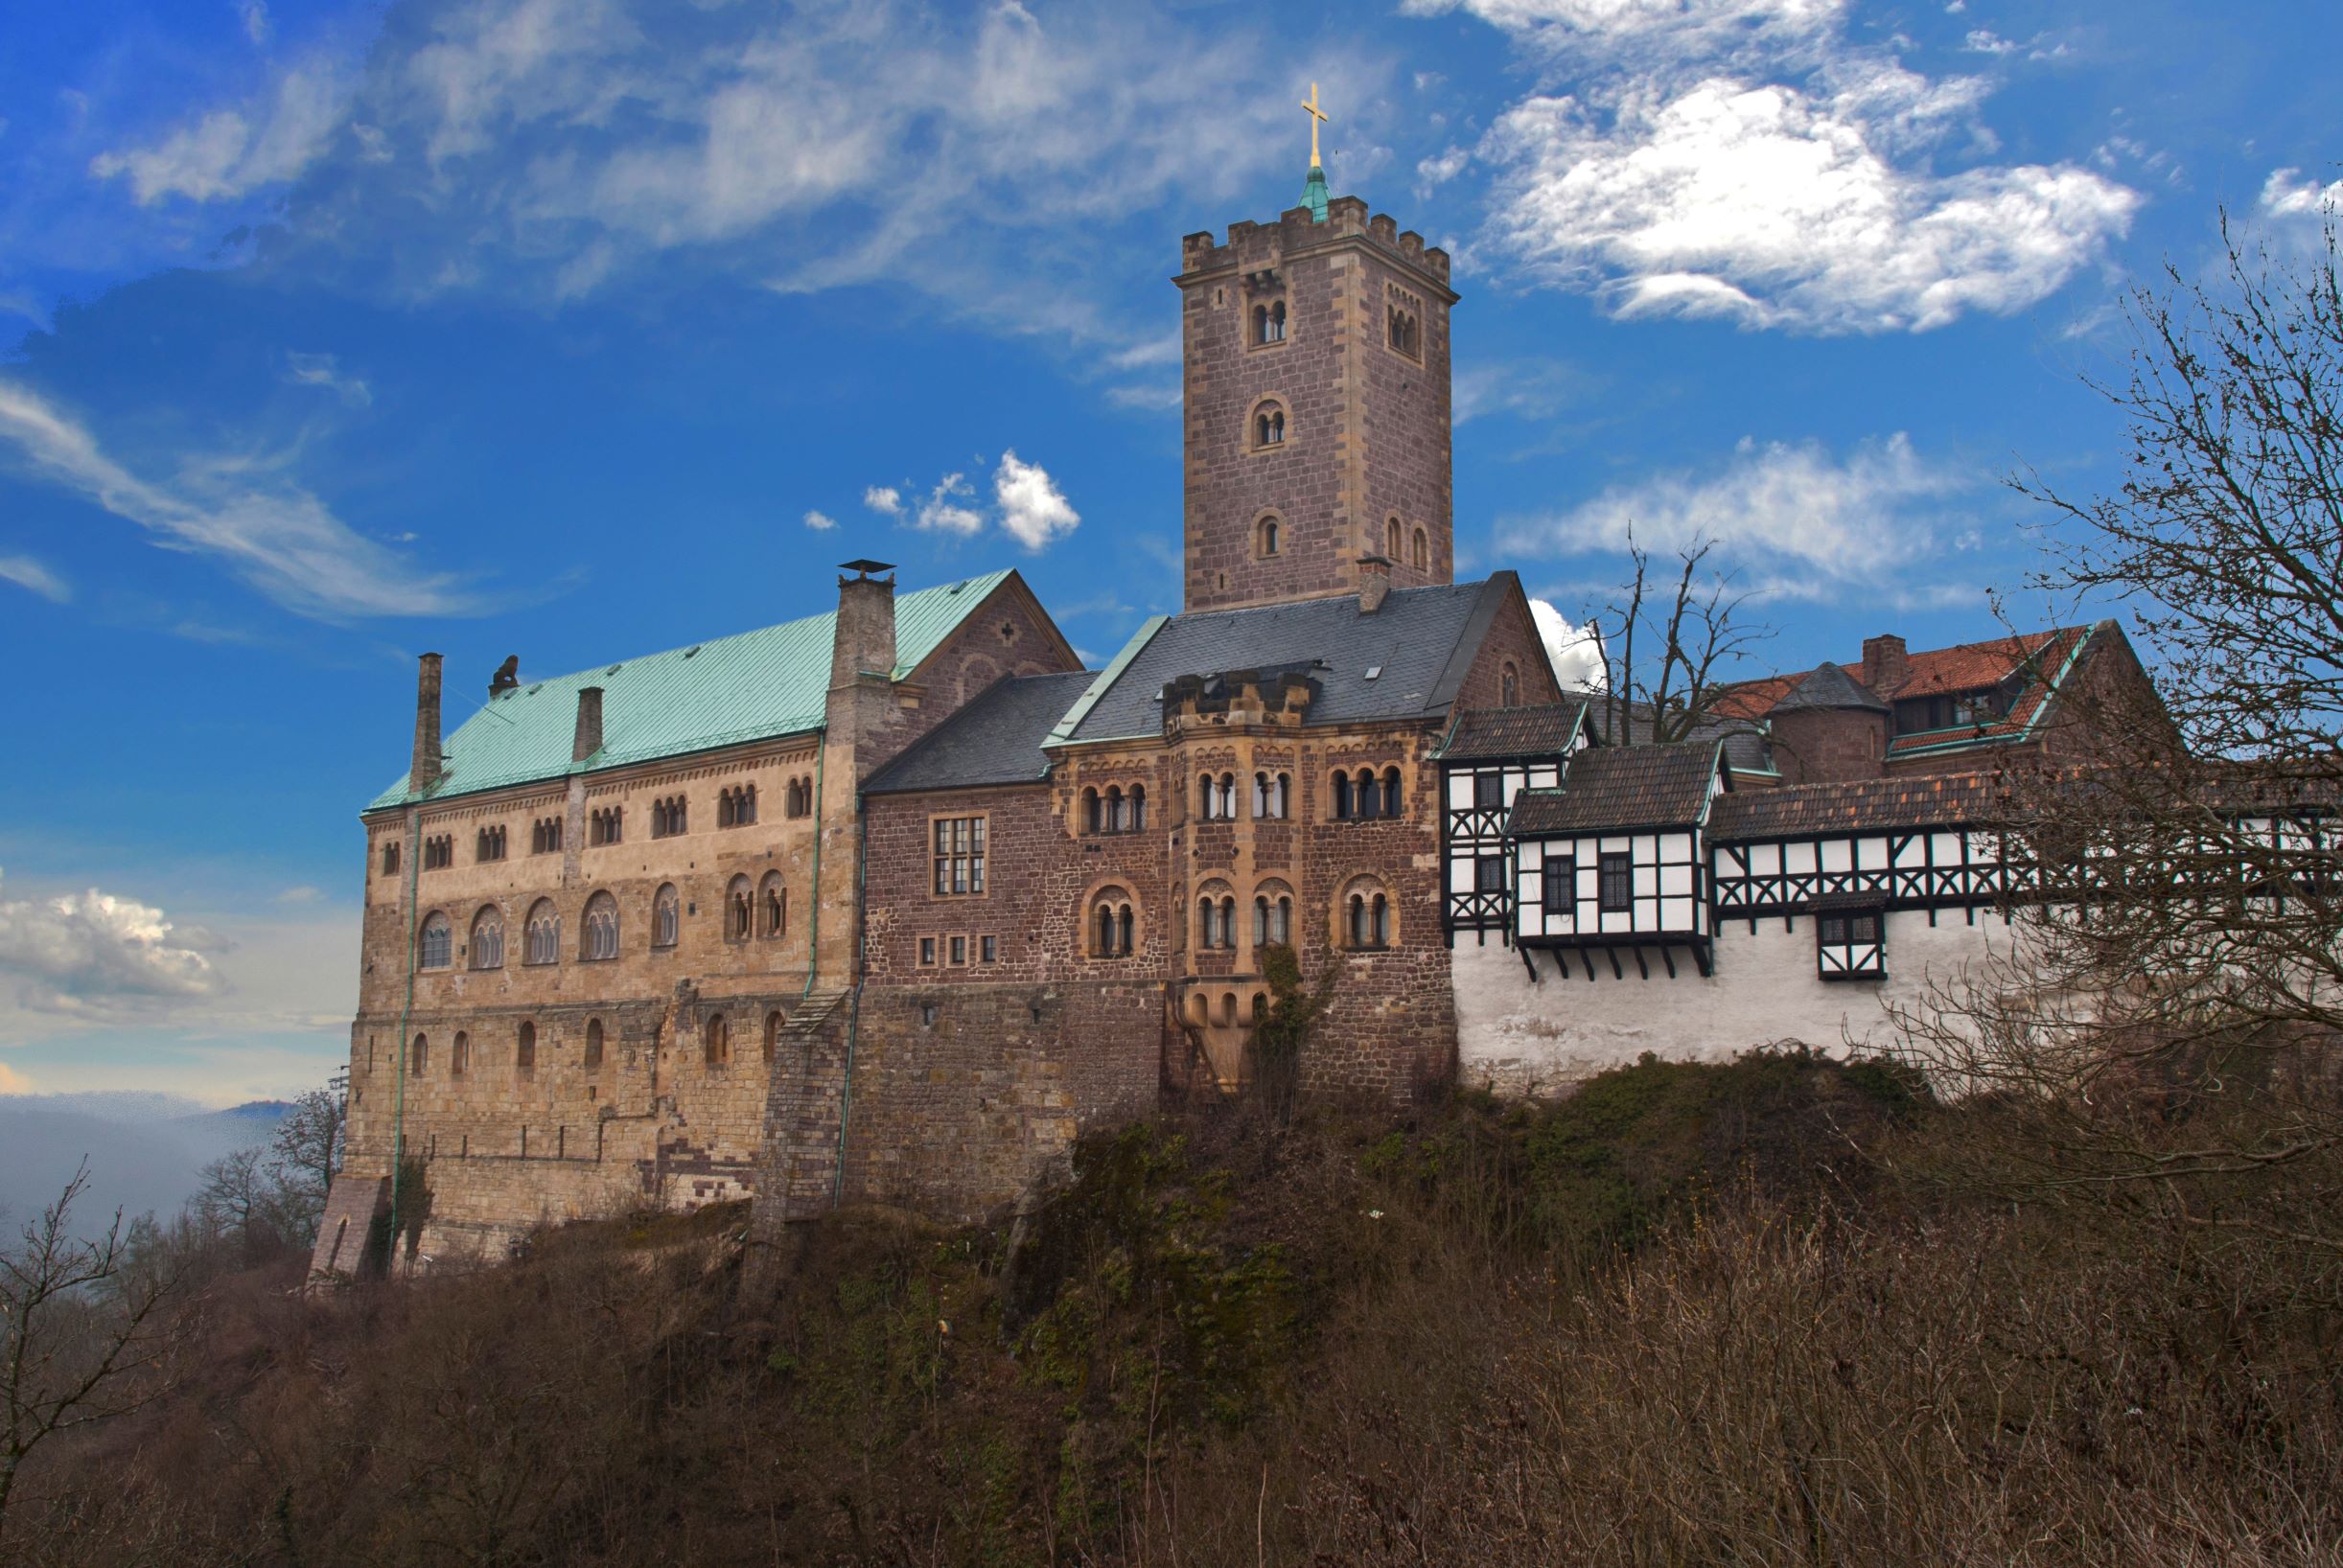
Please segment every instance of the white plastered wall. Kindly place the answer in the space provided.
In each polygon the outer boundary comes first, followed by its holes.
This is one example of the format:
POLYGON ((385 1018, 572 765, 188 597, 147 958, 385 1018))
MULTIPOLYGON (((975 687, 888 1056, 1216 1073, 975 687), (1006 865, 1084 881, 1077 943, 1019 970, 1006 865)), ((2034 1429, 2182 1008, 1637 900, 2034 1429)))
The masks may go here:
POLYGON ((1589 982, 1578 953, 1567 953, 1568 972, 1557 974, 1555 952, 1536 952, 1540 980, 1532 984, 1518 950, 1460 934, 1451 956, 1462 1082, 1509 1094, 1551 1094, 1648 1051, 1668 1060, 1723 1060, 1756 1046, 1794 1041, 1836 1052, 1848 1041, 1880 1046, 1891 1031, 1883 1002, 1917 1005, 1933 980, 1953 980, 1990 952, 2007 953, 2012 934, 1998 913, 1980 910, 1973 925, 1960 910, 1938 911, 1934 928, 1924 911, 1887 914, 1887 980, 1824 982, 1817 975, 1813 915, 1799 914, 1789 931, 1780 916, 1760 919, 1753 934, 1746 919, 1723 919, 1716 934, 1714 974, 1701 978, 1686 952, 1676 953, 1677 977, 1669 979, 1656 950, 1644 954, 1652 975, 1644 980, 1629 952, 1618 955, 1626 979, 1613 979, 1608 956, 1591 953, 1597 978, 1589 982))

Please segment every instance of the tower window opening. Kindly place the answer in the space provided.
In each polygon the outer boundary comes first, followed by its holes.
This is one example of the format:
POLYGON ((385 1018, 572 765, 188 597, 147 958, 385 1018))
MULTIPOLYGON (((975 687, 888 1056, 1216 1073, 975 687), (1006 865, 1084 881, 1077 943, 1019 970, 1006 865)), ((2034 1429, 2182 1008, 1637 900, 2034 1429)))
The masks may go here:
POLYGON ((1258 346, 1285 341, 1287 323, 1287 308, 1283 299, 1255 306, 1253 312, 1253 332, 1254 341, 1258 346))

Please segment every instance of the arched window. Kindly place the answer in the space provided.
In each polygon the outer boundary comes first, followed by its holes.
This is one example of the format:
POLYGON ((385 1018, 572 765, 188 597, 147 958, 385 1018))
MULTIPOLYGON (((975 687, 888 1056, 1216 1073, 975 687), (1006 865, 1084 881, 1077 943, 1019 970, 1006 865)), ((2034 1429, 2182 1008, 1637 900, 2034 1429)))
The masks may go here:
POLYGON ((1218 799, 1218 815, 1223 819, 1234 820, 1238 816, 1235 773, 1225 772, 1218 777, 1217 788, 1218 799))
POLYGON ((1132 952, 1135 930, 1133 905, 1128 891, 1120 886, 1109 886, 1093 894, 1088 920, 1090 953, 1093 957, 1109 958, 1128 957, 1132 952))
POLYGON ((467 1074, 470 1067, 470 1044, 468 1032, 459 1030, 454 1035, 450 1057, 451 1076, 461 1077, 467 1074))
POLYGON ((1254 900, 1253 937, 1255 947, 1287 943, 1291 942, 1291 915, 1293 901, 1290 887, 1283 881, 1272 879, 1260 884, 1254 900))
POLYGON ((1254 306, 1253 314, 1253 339, 1256 344, 1269 344, 1283 341, 1286 335, 1287 309, 1283 299, 1254 306))
POLYGON ((1286 416, 1281 404, 1271 401, 1260 404, 1254 412, 1252 426, 1253 445, 1256 450, 1263 450, 1282 445, 1286 437, 1286 416))
POLYGON ((1352 883, 1343 897, 1341 913, 1345 945, 1357 950, 1380 950, 1391 945, 1394 934, 1393 906, 1384 888, 1371 877, 1362 876, 1352 883))
POLYGON ((729 1061, 729 1031, 725 1015, 719 1012, 708 1014, 703 1025, 704 1060, 706 1065, 712 1067, 723 1065, 729 1061))
POLYGON ((1260 771, 1255 773, 1253 785, 1253 814, 1258 819, 1283 819, 1289 816, 1290 777, 1289 773, 1260 771))
POLYGON ((1412 556, 1413 565, 1420 571, 1429 571, 1429 556, 1427 532, 1420 526, 1414 530, 1412 556))
POLYGON ((760 889, 759 904, 761 935, 768 938, 778 938, 786 934, 788 911, 787 889, 778 871, 766 873, 760 889))
POLYGON ((536 1027, 533 1022, 523 1020, 518 1027, 515 1062, 517 1070, 523 1073, 532 1072, 535 1065, 537 1037, 536 1027))
POLYGON ((778 1009, 768 1011, 764 1024, 761 1050, 762 1061, 769 1064, 775 1060, 782 1023, 782 1014, 778 1009))
POLYGON ((1403 527, 1400 519, 1396 515, 1387 519, 1386 544, 1385 556, 1396 565, 1402 560, 1403 527))
POLYGON ((582 957, 589 960, 615 959, 619 951, 618 910, 615 897, 606 891, 596 892, 589 901, 584 911, 582 957))
POLYGON ((1096 788, 1085 788, 1082 796, 1082 819, 1085 833, 1098 834, 1106 831, 1102 806, 1102 799, 1096 788))
POLYGON ((410 1049, 408 1071, 410 1076, 421 1077, 428 1073, 429 1056, 429 1044, 427 1035, 419 1033, 413 1039, 410 1049))
POLYGON ((654 898, 652 943, 654 947, 668 948, 676 946, 680 939, 681 899, 678 889, 672 883, 661 885, 654 898))
POLYGON ((589 1071, 597 1069, 602 1065, 604 1046, 604 1026, 598 1018, 589 1020, 586 1027, 583 1053, 583 1066, 589 1071))
POLYGON ((1502 665, 1500 677, 1500 705, 1506 707, 1519 705, 1519 675, 1516 666, 1509 661, 1502 665))
POLYGON ((1361 820, 1372 819, 1381 815, 1379 788, 1374 771, 1360 768, 1354 781, 1353 790, 1354 813, 1361 820))
POLYGON ((1108 788, 1104 801, 1104 811, 1108 831, 1118 833, 1128 831, 1127 812, 1123 790, 1118 786, 1108 788))
POLYGON ((1258 534, 1258 554, 1264 558, 1278 556, 1282 547, 1280 519, 1273 515, 1261 519, 1258 534))
POLYGON ((470 943, 470 966, 475 970, 493 970, 502 968, 504 960, 504 926, 500 909, 489 904, 476 912, 473 923, 470 943))
POLYGON ((1403 815, 1402 773, 1398 766, 1386 767, 1382 775, 1380 808, 1383 816, 1396 819, 1403 815))
POLYGON ((745 941, 752 934, 754 915, 752 886, 747 875, 737 875, 728 885, 725 912, 725 936, 728 941, 745 941))
POLYGON ((1134 785, 1127 793, 1125 799, 1128 831, 1143 832, 1146 827, 1146 791, 1144 785, 1134 785))
POLYGON ((433 911, 426 917, 421 929, 419 944, 419 963, 423 969, 442 969, 451 966, 452 946, 452 926, 445 913, 433 911))
POLYGON ((549 899, 540 899, 530 910, 524 929, 524 961, 529 964, 551 964, 559 961, 560 921, 556 908, 549 899))
POLYGON ((1201 948, 1226 950, 1235 947, 1235 921, 1236 900, 1224 884, 1215 882, 1207 886, 1198 903, 1198 941, 1201 948))
POLYGON ((1337 819, 1351 819, 1355 814, 1355 802, 1351 778, 1347 773, 1338 771, 1333 774, 1332 787, 1334 817, 1337 819))

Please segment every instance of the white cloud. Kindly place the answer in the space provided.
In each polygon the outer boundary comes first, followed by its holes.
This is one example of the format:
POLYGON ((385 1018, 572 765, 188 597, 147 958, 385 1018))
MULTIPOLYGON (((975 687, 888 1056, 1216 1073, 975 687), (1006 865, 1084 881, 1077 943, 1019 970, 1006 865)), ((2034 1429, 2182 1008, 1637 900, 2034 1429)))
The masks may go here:
POLYGON ((974 488, 961 472, 953 472, 944 475, 916 512, 912 523, 920 530, 944 532, 963 537, 973 536, 983 529, 985 521, 983 514, 962 503, 975 496, 974 488))
POLYGON ((1567 690, 1598 690, 1608 683, 1600 645, 1587 628, 1573 626, 1550 601, 1534 598, 1529 601, 1533 620, 1558 681, 1567 690))
POLYGON ((1734 570, 1743 588, 1786 598, 1827 599, 1851 590, 1904 594, 1913 572, 1942 547, 1934 505, 1978 484, 1979 475, 1953 465, 1922 459, 1902 431, 1840 459, 1816 443, 1740 443, 1721 469, 1704 474, 1665 473, 1612 488, 1566 513, 1507 522, 1499 531, 1500 547, 1534 556, 1560 557, 1621 550, 1630 539, 1658 552, 1674 552, 1704 540, 1715 542, 1715 565, 1734 570))
POLYGON ((2343 207, 2343 178, 2321 187, 2314 178, 2304 178, 2296 168, 2275 169, 2265 182, 2260 196, 2260 206, 2264 214, 2274 217, 2306 217, 2318 215, 2323 209, 2343 207))
POLYGON ((1525 46, 1573 73, 1591 66, 1627 64, 1645 67, 1703 58, 1741 58, 1803 49, 1840 24, 1846 0, 1403 0, 1403 14, 1428 15, 1462 11, 1504 31, 1525 46))
POLYGON ((1116 406, 1155 411, 1178 409, 1183 403, 1183 388, 1175 382, 1153 384, 1138 384, 1110 387, 1106 392, 1107 401, 1116 406))
POLYGON ((894 487, 872 486, 866 489, 863 499, 866 507, 871 510, 888 516, 900 517, 904 509, 900 491, 894 487))
POLYGON ((1021 461, 1011 450, 1003 454, 995 475, 995 490, 1003 528, 1030 551, 1039 551, 1056 538, 1076 529, 1080 519, 1056 483, 1040 465, 1021 461))
POLYGON ((329 353, 310 354, 290 351, 288 356, 288 380, 295 384, 313 386, 332 392, 352 407, 369 406, 372 401, 371 387, 362 378, 345 373, 340 369, 336 356, 329 353))
POLYGON ((1500 413, 1531 421, 1544 421, 1587 394, 1590 380, 1572 364, 1552 358, 1479 363, 1455 374, 1453 389, 1453 423, 1460 426, 1487 414, 1500 413))
POLYGON ((276 464, 247 457, 209 454, 184 458, 172 481, 142 478, 104 450, 93 433, 22 385, 0 382, 0 454, 12 450, 30 471, 144 528, 159 548, 213 556, 287 609, 316 617, 464 613, 473 607, 446 576, 420 574, 398 555, 350 530, 319 498, 275 472, 276 464))
POLYGON ((1977 29, 1969 32, 1966 35, 1963 46, 1967 51, 1998 56, 2014 52, 2019 46, 2015 43, 2000 36, 1988 29, 1977 29))
POLYGON ((320 57, 282 72, 267 94, 248 107, 216 109, 172 131, 150 147, 99 153, 90 164, 91 174, 103 180, 128 177, 136 202, 147 207, 173 196, 204 202, 240 197, 255 190, 288 182, 303 173, 327 150, 345 114, 350 88, 337 66, 320 57))
POLYGON ((1544 283, 1604 293, 1616 312, 1722 315, 1746 324, 1826 332, 1920 330, 1945 325, 1968 310, 2013 311, 2046 296, 2125 230, 2139 198, 2130 190, 2072 165, 1981 169, 1942 175, 1898 167, 1891 154, 1925 141, 1974 96, 1963 83, 1935 84, 1890 67, 1844 74, 1828 97, 1779 84, 1751 87, 1714 77, 1679 93, 1635 90, 1608 109, 1566 97, 1532 97, 1506 112, 1485 137, 1480 153, 1510 171, 1487 231, 1490 248, 1544 283))
POLYGON ((0 581, 12 583, 53 602, 65 603, 71 598, 69 586, 46 565, 28 555, 0 556, 0 581))
POLYGON ((807 528, 817 531, 829 531, 835 529, 837 525, 836 519, 819 510, 808 510, 803 517, 803 523, 807 528))
POLYGON ((218 951, 219 944, 199 931, 180 931, 160 910, 93 889, 39 901, 0 899, 0 980, 19 1008, 94 1021, 150 1014, 183 1001, 219 996, 226 987, 206 950, 218 951))
POLYGON ((257 47, 268 44, 273 32, 273 26, 265 0, 238 0, 237 9, 240 20, 249 41, 257 47))

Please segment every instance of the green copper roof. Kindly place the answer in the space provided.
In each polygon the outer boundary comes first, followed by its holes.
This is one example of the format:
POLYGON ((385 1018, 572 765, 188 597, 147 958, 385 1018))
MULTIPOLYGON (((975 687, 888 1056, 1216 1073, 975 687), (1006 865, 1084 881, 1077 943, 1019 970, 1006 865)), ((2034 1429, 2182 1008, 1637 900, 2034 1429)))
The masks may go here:
POLYGON ((1329 192, 1324 170, 1314 163, 1310 170, 1300 204, 1311 209, 1313 215, 1313 221, 1322 223, 1328 220, 1329 192))
MULTIPOLYGON (((816 729, 824 723, 832 654, 835 611, 525 684, 484 703, 445 741, 445 772, 428 797, 444 798, 816 729), (604 746, 583 765, 571 761, 578 690, 602 687, 604 746)), ((1005 570, 899 596, 896 601, 897 680, 907 676, 1011 574, 1005 570)), ((363 808, 371 811, 409 802, 406 775, 363 808)))

